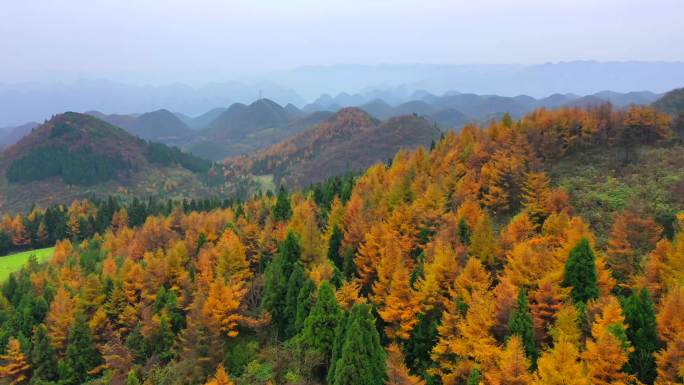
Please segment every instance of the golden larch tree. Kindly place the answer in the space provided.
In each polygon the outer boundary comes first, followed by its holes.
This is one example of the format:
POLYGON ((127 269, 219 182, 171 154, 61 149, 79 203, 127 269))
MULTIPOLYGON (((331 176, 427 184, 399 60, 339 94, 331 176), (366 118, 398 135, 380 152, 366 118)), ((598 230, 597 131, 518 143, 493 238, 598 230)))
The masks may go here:
POLYGON ((237 325, 242 318, 240 311, 241 302, 247 292, 243 282, 234 282, 227 284, 221 279, 216 279, 212 284, 202 310, 205 316, 211 321, 210 326, 215 333, 223 332, 229 337, 234 337, 238 335, 237 325))
POLYGON ((530 363, 526 356, 522 345, 522 341, 519 336, 513 334, 507 342, 505 347, 500 353, 495 366, 483 374, 489 385, 526 385, 532 383, 532 376, 529 372, 530 363))
POLYGON ((411 375, 404 361, 404 356, 399 345, 391 343, 386 350, 387 355, 386 359, 387 365, 387 378, 386 385, 424 385, 426 382, 417 376, 411 375))
POLYGON ((396 268, 392 276, 389 291, 384 301, 383 306, 378 309, 379 316, 386 322, 385 332, 388 338, 393 339, 397 338, 404 340, 409 340, 411 332, 417 321, 416 315, 420 312, 416 295, 409 285, 409 273, 407 268, 401 262, 396 268))
POLYGON ((571 342, 565 339, 560 339, 551 350, 542 353, 538 361, 538 369, 534 377, 533 384, 538 385, 592 385, 585 375, 579 357, 579 352, 577 346, 571 342))
POLYGON ((550 213, 549 207, 550 193, 550 181, 546 173, 542 172, 530 172, 525 175, 525 181, 522 187, 521 199, 524 208, 534 223, 539 226, 543 223, 546 218, 550 213))
POLYGON ((45 322, 48 329, 51 341, 57 353, 62 354, 65 350, 69 331, 75 318, 77 307, 77 300, 70 295, 69 292, 60 286, 50 306, 45 322))
POLYGON ((229 378, 224 368, 223 364, 219 364, 213 377, 210 378, 204 385, 234 385, 233 381, 229 378))
POLYGON ((624 318, 620 305, 615 297, 609 297, 601 312, 596 318, 592 326, 592 336, 586 341, 586 350, 581 354, 587 368, 587 375, 591 383, 597 385, 627 385, 635 382, 635 378, 622 370, 629 359, 629 355, 633 350, 626 339, 624 318))
POLYGON ((0 355, 0 378, 4 379, 3 382, 7 381, 8 385, 19 385, 29 382, 30 365, 26 356, 21 350, 20 344, 18 340, 13 338, 9 342, 6 349, 6 354, 0 355))

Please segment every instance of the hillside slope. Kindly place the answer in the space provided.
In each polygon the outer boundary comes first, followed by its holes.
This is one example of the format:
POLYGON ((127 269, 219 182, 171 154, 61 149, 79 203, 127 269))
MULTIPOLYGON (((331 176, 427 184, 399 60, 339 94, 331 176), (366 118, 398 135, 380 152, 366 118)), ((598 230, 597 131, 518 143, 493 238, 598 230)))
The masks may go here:
POLYGON ((678 88, 680 89, 675 89, 667 93, 653 104, 656 108, 669 114, 673 117, 672 127, 675 135, 680 139, 684 141, 684 88, 678 88))
POLYGON ((281 183, 291 187, 299 187, 320 181, 328 177, 354 171, 362 171, 374 163, 391 159, 400 148, 414 148, 420 145, 427 146, 440 135, 440 131, 428 120, 414 115, 397 117, 381 122, 359 108, 346 108, 321 123, 306 130, 288 139, 249 156, 228 159, 224 162, 230 174, 235 176, 246 173, 254 175, 273 175, 276 183, 281 183))
POLYGON ((40 124, 34 122, 30 122, 19 126, 7 127, 0 129, 0 149, 4 148, 16 143, 18 141, 23 137, 29 133, 36 127, 40 124))
POLYGON ((5 150, 0 157, 0 171, 3 177, 0 181, 0 211, 26 208, 33 203, 46 204, 57 202, 69 202, 77 197, 94 196, 103 196, 114 193, 129 194, 170 194, 191 191, 199 193, 208 192, 199 178, 209 170, 211 163, 160 144, 146 142, 129 134, 125 130, 86 114, 68 112, 56 116, 37 128, 14 145, 5 150))

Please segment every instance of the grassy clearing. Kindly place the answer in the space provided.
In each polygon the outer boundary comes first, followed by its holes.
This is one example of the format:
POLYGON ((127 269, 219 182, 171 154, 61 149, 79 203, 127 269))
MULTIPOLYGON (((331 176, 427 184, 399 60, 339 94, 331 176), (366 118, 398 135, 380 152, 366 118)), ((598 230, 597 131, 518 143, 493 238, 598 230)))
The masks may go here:
POLYGON ((269 190, 273 192, 277 191, 276 190, 274 179, 274 175, 272 174, 269 174, 265 175, 256 175, 252 176, 255 181, 259 183, 261 191, 265 192, 269 190))
POLYGON ((50 247, 48 248, 26 251, 1 257, 0 258, 0 282, 4 281, 10 274, 19 270, 27 263, 30 256, 34 254, 39 262, 43 262, 51 258, 54 251, 54 247, 50 247))

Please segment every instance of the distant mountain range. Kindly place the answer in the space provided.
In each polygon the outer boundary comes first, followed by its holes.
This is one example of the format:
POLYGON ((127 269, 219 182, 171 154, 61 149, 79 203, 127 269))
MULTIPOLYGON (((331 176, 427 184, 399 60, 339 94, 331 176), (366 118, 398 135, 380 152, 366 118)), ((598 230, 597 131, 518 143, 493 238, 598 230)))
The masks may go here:
MULTIPOLYGON (((347 107, 358 107, 377 119, 386 120, 394 116, 414 115, 426 118, 443 130, 459 129, 468 123, 484 123, 508 113, 517 118, 538 107, 553 108, 564 106, 584 106, 609 102, 620 108, 633 104, 649 104, 657 100, 660 95, 648 91, 623 93, 604 91, 590 95, 558 94, 538 99, 524 95, 509 97, 494 95, 479 95, 450 91, 438 96, 424 90, 418 90, 409 95, 412 100, 393 103, 379 98, 371 99, 377 93, 349 94, 343 93, 334 97, 323 95, 301 109, 292 104, 283 106, 269 99, 261 99, 248 104, 234 103, 227 107, 214 108, 195 117, 163 109, 140 114, 107 114, 97 111, 86 112, 111 124, 125 129, 135 136, 152 141, 180 147, 201 157, 214 160, 250 153, 276 143, 328 118, 336 112, 347 107)), ((11 144, 37 124, 33 123, 14 128, 8 128, 0 143, 11 144)))
POLYGON ((661 93, 684 85, 684 62, 647 62, 641 61, 603 62, 587 60, 524 65, 496 64, 396 64, 362 65, 347 64, 327 66, 310 66, 282 72, 268 79, 295 90, 306 99, 311 100, 324 92, 332 94, 366 92, 374 93, 371 99, 380 98, 391 104, 407 101, 416 90, 426 90, 436 94, 442 94, 450 90, 458 90, 465 93, 488 94, 511 96, 524 94, 539 98, 558 92, 585 95, 607 90, 624 93, 636 90, 644 90, 661 93))
MULTIPOLYGON (((459 128, 458 124, 469 121, 486 121, 508 112, 517 116, 535 107, 581 106, 612 101, 619 106, 652 101, 654 94, 603 92, 587 96, 559 95, 536 99, 527 96, 507 97, 467 94, 451 92, 438 96, 425 92, 415 93, 419 100, 393 105, 378 99, 356 107, 345 107, 335 112, 321 111, 308 112, 293 105, 282 106, 268 99, 216 109, 193 118, 164 110, 128 115, 108 115, 97 112, 86 114, 70 112, 57 115, 39 126, 34 123, 3 130, 14 135, 27 134, 20 140, 1 152, 0 163, 0 212, 24 210, 33 202, 44 205, 85 197, 102 197, 110 194, 127 195, 149 195, 181 198, 209 196, 217 193, 244 196, 256 188, 301 187, 344 173, 364 170, 373 164, 391 159, 399 149, 427 146, 441 135, 444 127, 459 128), (156 142, 157 138, 169 142, 181 142, 199 152, 214 152, 214 159, 228 158, 217 164, 156 142), (454 124, 441 126, 449 118, 454 124), (134 135, 146 136, 146 141, 134 135)), ((652 104, 672 115, 675 134, 684 139, 684 88, 669 92, 652 104)), ((327 102, 342 103, 342 98, 331 98, 327 102)))
POLYGON ((283 106, 289 103, 300 108, 313 101, 323 93, 349 95, 334 102, 341 107, 364 104, 378 98, 393 106, 409 101, 422 100, 421 93, 442 95, 451 90, 482 95, 514 96, 521 94, 539 98, 557 92, 587 95, 606 90, 622 93, 639 90, 661 93, 684 85, 684 62, 616 62, 572 61, 531 65, 461 65, 415 64, 345 65, 304 67, 291 70, 267 72, 237 81, 224 81, 198 86, 179 84, 155 85, 135 85, 103 80, 84 80, 75 82, 0 84, 0 126, 11 126, 30 121, 41 121, 47 117, 67 110, 84 111, 101 111, 107 114, 122 114, 166 109, 193 117, 218 106, 227 107, 234 103, 249 103, 263 96, 283 106), (363 101, 355 97, 363 94, 363 101))

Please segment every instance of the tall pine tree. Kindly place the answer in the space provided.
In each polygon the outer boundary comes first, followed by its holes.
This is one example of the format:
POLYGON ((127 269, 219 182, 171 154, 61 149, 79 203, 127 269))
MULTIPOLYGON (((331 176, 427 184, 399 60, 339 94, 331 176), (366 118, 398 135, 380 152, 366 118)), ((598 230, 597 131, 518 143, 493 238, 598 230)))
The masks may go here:
POLYGON ((344 332, 339 357, 330 367, 332 376, 329 376, 329 385, 355 385, 359 384, 370 385, 384 385, 386 380, 386 368, 385 353, 380 343, 380 338, 375 325, 375 320, 371 312, 370 306, 366 304, 358 304, 351 308, 344 332))
POLYGON ((344 235, 342 231, 337 224, 334 224, 333 227, 328 244, 328 250, 327 255, 328 257, 340 271, 344 271, 344 261, 343 257, 341 253, 341 247, 344 235))
POLYGON ((438 333, 437 329, 441 319, 441 310, 437 307, 425 313, 422 313, 417 316, 418 321, 416 327, 412 330, 410 338, 405 343, 403 349, 407 366, 411 369, 412 373, 420 374, 423 377, 428 377, 427 370, 434 365, 430 355, 438 340, 438 333))
POLYGON ((297 320, 299 304, 299 293, 309 279, 306 274, 303 267, 299 263, 295 263, 293 267, 291 275, 289 277, 285 300, 285 307, 284 316, 288 321, 285 334, 283 337, 287 339, 292 337, 300 331, 297 327, 297 320))
POLYGON ((47 328, 41 324, 35 330, 32 341, 33 347, 31 354, 31 360, 33 371, 32 375, 34 379, 44 381, 56 381, 58 378, 58 369, 56 356, 49 337, 47 328))
POLYGON ((94 377, 89 373, 103 362, 100 354, 93 346, 90 332, 86 317, 82 314, 78 314, 75 319, 70 331, 68 339, 68 344, 64 358, 60 366, 60 384, 69 385, 75 385, 82 384, 94 377))
POLYGON ((595 261, 595 256, 587 239, 583 238, 571 251, 568 259, 565 265, 564 272, 563 286, 567 287, 571 287, 571 297, 577 303, 581 302, 585 303, 591 299, 598 299, 599 291, 597 281, 597 271, 595 261))
POLYGON ((262 296, 262 308, 270 312, 274 324, 280 336, 286 337, 288 333, 288 325, 295 320, 288 318, 287 311, 287 298, 289 281, 294 269, 300 258, 301 252, 298 240, 294 233, 290 232, 281 244, 277 255, 268 265, 265 272, 265 284, 262 296))
POLYGON ((273 209, 274 218, 278 221, 284 221, 289 220, 292 215, 292 210, 288 194, 284 187, 281 184, 278 194, 276 202, 273 209))
POLYGON ((304 327, 306 319, 310 313, 314 303, 314 296, 316 289, 314 282, 307 278, 304 282, 297 297, 297 301, 296 316, 294 321, 296 333, 298 333, 302 331, 304 327))
POLYGON ((304 323, 304 328, 301 335, 301 343, 308 348, 316 350, 324 356, 324 366, 327 371, 332 354, 333 348, 335 341, 335 331, 341 318, 341 310, 336 300, 334 290, 332 286, 329 282, 325 281, 320 285, 318 292, 318 297, 310 313, 304 323))
POLYGON ((625 317, 625 321, 628 326, 626 333, 634 349, 629 356, 628 371, 636 375, 639 380, 645 384, 653 384, 656 376, 656 364, 654 354, 658 349, 659 342, 656 330, 656 321, 654 305, 649 293, 647 289, 644 288, 640 290, 634 290, 630 296, 624 299, 622 304, 625 317))
POLYGON ((538 352, 537 354, 535 334, 532 316, 529 307, 528 298, 524 288, 520 288, 518 293, 517 304, 510 317, 508 326, 509 330, 509 335, 518 335, 522 342, 525 353, 531 363, 531 369, 535 369, 538 352))

